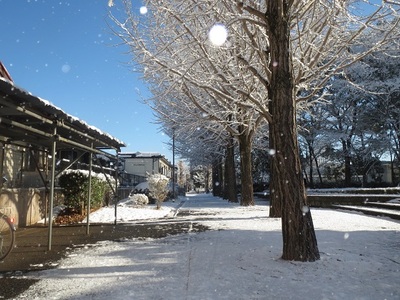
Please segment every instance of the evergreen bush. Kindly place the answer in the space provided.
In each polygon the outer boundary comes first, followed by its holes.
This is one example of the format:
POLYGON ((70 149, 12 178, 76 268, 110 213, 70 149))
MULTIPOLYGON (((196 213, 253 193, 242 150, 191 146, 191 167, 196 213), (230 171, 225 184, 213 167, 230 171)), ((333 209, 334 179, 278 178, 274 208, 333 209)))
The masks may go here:
MULTIPOLYGON (((63 191, 64 197, 64 203, 67 208, 81 211, 86 206, 88 195, 89 183, 89 179, 88 172, 79 170, 77 170, 64 172, 59 178, 59 184, 63 191)), ((102 177, 98 176, 92 174, 91 185, 91 208, 98 208, 102 206, 105 200, 105 198, 108 194, 110 189, 106 181, 102 177)))

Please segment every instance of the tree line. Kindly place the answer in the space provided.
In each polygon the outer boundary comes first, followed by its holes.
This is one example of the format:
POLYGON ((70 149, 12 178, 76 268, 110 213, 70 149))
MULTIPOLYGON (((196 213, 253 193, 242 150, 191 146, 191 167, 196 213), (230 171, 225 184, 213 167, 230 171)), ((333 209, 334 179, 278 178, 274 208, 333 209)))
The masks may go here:
MULTIPOLYGON (((311 133, 314 128, 310 122, 320 119, 317 108, 330 103, 338 103, 353 94, 351 88, 358 89, 358 78, 349 78, 349 70, 373 55, 389 55, 393 49, 398 49, 399 25, 399 3, 395 1, 384 1, 380 4, 366 1, 283 0, 269 1, 154 0, 146 2, 146 14, 141 14, 133 1, 123 0, 120 7, 118 2, 110 11, 114 32, 128 48, 133 60, 133 69, 141 73, 152 94, 147 103, 153 108, 164 131, 175 138, 178 153, 194 162, 224 160, 224 188, 232 193, 227 198, 234 201, 235 163, 234 146, 239 148, 241 205, 254 205, 252 168, 253 164, 253 152, 260 144, 269 155, 270 177, 270 216, 282 218, 283 260, 314 261, 320 258, 311 213, 308 207, 300 151, 300 130, 311 133), (222 41, 215 42, 210 36, 216 25, 222 34, 222 41), (352 83, 345 88, 340 86, 341 81, 352 83)), ((362 138, 355 129, 350 129, 350 146, 344 134, 337 139, 344 146, 347 156, 356 139, 362 138)), ((308 139, 312 144, 319 140, 317 135, 314 140, 308 139)), ((338 112, 341 119, 344 113, 338 112)), ((357 114, 355 109, 351 117, 357 114)))

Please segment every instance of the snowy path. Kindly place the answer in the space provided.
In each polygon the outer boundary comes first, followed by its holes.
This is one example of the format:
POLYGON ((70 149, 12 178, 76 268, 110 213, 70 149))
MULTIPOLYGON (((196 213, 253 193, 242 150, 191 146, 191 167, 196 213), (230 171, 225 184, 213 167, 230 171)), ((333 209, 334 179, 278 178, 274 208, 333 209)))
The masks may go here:
POLYGON ((185 214, 185 219, 203 219, 202 223, 216 230, 199 233, 190 233, 158 239, 138 239, 121 242, 104 242, 78 250, 62 262, 57 269, 33 273, 28 276, 42 279, 17 299, 226 299, 400 299, 399 285, 400 263, 400 222, 349 213, 318 209, 312 211, 321 253, 321 260, 313 263, 286 262, 280 259, 282 239, 280 229, 280 220, 268 218, 268 206, 262 204, 251 207, 241 207, 208 195, 197 195, 188 198, 180 209, 185 214))

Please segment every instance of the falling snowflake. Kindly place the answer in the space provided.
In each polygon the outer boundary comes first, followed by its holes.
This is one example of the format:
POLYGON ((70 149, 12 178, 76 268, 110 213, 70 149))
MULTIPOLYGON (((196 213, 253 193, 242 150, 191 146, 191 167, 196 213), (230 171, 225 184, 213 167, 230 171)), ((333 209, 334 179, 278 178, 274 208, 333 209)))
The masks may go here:
POLYGON ((61 69, 63 73, 68 73, 71 69, 70 65, 66 64, 64 64, 61 69))
POLYGON ((140 14, 145 15, 148 11, 147 7, 146 6, 142 6, 141 8, 140 6, 140 14))
POLYGON ((225 42, 227 38, 228 34, 227 30, 225 26, 221 24, 215 24, 210 30, 208 35, 209 39, 213 45, 218 46, 222 46, 225 42))
POLYGON ((304 205, 302 208, 303 215, 307 214, 310 210, 308 206, 304 205))

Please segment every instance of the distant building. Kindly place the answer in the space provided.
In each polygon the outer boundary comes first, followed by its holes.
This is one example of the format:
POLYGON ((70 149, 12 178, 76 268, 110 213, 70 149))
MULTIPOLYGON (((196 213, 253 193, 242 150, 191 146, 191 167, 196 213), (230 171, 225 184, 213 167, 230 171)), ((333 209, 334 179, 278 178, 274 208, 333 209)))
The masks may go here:
POLYGON ((146 178, 150 174, 154 174, 159 173, 171 178, 172 174, 172 165, 164 156, 159 153, 145 153, 138 152, 134 153, 120 153, 119 156, 123 165, 123 169, 125 173, 146 178))

